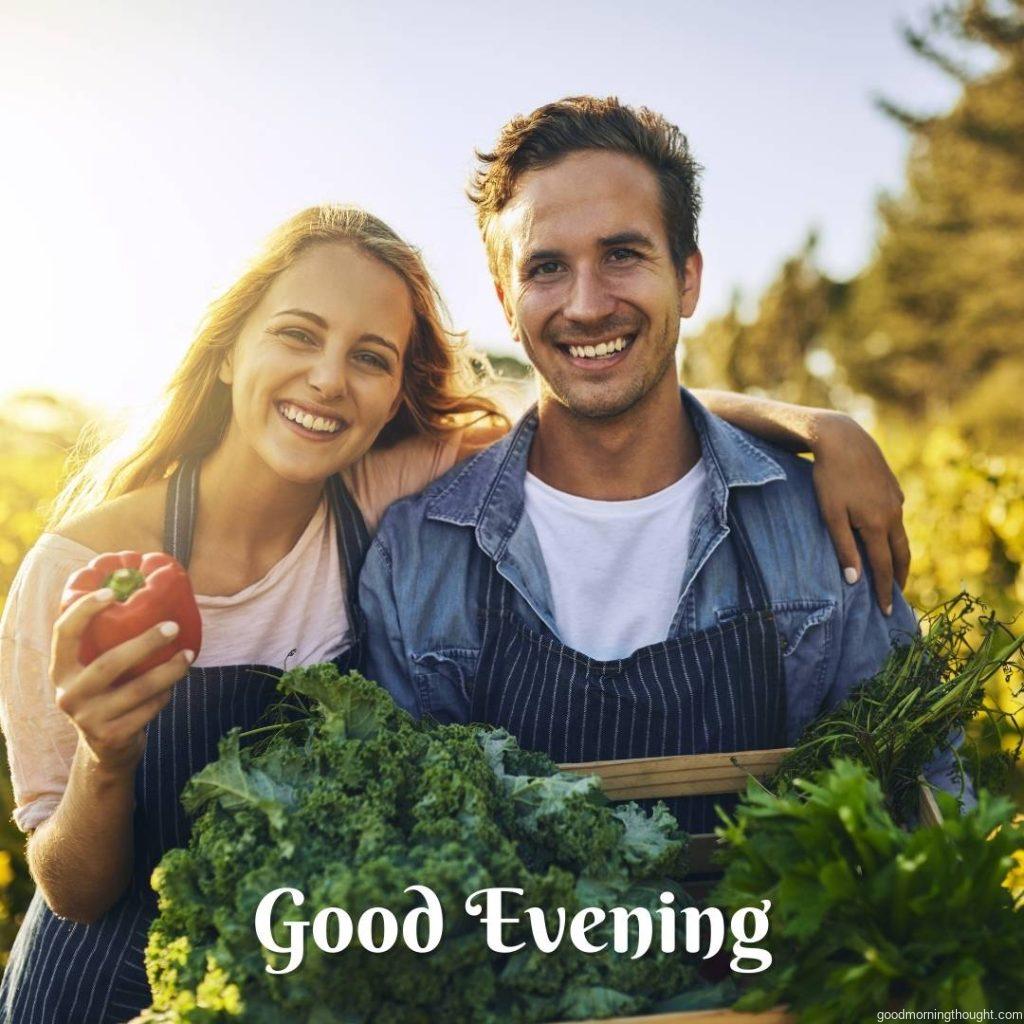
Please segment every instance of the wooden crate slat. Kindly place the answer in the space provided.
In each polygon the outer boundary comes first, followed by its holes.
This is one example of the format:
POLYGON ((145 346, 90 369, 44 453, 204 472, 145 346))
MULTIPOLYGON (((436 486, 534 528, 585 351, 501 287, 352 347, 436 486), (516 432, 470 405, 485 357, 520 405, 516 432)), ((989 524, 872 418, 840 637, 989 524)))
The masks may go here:
POLYGON ((665 797, 736 792, 745 789, 749 775, 763 777, 774 772, 790 747, 767 750, 691 755, 682 755, 620 760, 567 763, 559 766, 562 770, 579 774, 595 774, 601 778, 604 789, 611 799, 636 799, 648 797, 665 797))
POLYGON ((698 1011, 684 1011, 650 1015, 586 1020, 574 1024, 753 1024, 794 1024, 796 1018, 782 1007, 777 1007, 760 1013, 743 1013, 727 1009, 718 1009, 698 1011))
POLYGON ((919 814, 920 824, 925 827, 942 825, 943 816, 930 786, 922 776, 919 780, 919 814))

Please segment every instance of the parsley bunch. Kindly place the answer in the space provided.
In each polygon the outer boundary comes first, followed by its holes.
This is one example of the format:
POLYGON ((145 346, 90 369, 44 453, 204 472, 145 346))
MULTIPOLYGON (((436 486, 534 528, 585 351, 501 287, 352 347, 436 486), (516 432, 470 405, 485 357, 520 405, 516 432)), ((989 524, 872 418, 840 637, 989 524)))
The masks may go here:
POLYGON ((891 818, 878 783, 863 766, 842 760, 808 780, 796 780, 790 791, 778 796, 751 782, 744 799, 719 833, 724 842, 725 874, 711 901, 735 909, 771 898, 769 946, 775 961, 768 971, 755 977, 736 1008, 756 1011, 787 1002, 803 1024, 847 1024, 875 1019, 879 1010, 967 1010, 1019 1008, 1024 957, 1024 908, 1013 883, 1024 843, 1024 825, 1012 822, 1013 804, 981 791, 977 808, 961 815, 953 796, 937 793, 945 819, 941 826, 905 831, 891 818))

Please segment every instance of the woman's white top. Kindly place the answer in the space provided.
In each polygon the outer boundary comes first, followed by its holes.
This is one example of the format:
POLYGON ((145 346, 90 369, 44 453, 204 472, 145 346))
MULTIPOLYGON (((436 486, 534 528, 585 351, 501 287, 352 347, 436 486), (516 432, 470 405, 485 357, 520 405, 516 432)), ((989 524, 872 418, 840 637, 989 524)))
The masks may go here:
MULTIPOLYGON (((49 670, 51 633, 67 578, 98 554, 87 547, 53 533, 44 533, 25 557, 10 590, 0 625, 0 720, 6 741, 15 799, 14 821, 24 832, 36 828, 54 812, 65 789, 77 743, 77 733, 70 719, 57 708, 49 670)), ((203 641, 196 667, 247 664, 284 668, 330 660, 349 645, 349 626, 336 532, 325 499, 295 545, 264 577, 230 596, 196 595, 203 626, 203 641)), ((343 477, 372 534, 389 503, 421 489, 455 463, 458 445, 416 437, 381 452, 371 451, 343 477)))

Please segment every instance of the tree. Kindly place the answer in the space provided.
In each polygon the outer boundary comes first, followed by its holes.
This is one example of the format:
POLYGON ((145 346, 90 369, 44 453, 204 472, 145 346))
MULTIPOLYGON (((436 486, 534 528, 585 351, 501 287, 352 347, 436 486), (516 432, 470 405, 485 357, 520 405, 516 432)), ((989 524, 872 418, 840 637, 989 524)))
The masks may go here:
POLYGON ((830 352, 829 334, 835 311, 843 306, 846 286, 827 277, 816 264, 817 234, 811 231, 799 253, 787 260, 761 299, 755 318, 748 324, 740 316, 737 294, 727 315, 709 322, 700 334, 686 341, 682 380, 692 386, 710 386, 767 394, 777 398, 809 404, 835 404, 842 381, 830 352))
POLYGON ((879 106, 914 134, 904 194, 880 201, 881 231, 877 254, 867 269, 853 282, 850 305, 837 316, 837 335, 845 339, 837 355, 855 385, 894 413, 953 419, 975 434, 997 437, 1005 431, 1008 417, 1019 426, 1022 416, 1006 402, 1022 383, 1024 348, 1024 0, 960 0, 934 10, 924 31, 904 30, 913 51, 962 83, 963 91, 953 109, 944 115, 922 116, 885 100, 879 106))

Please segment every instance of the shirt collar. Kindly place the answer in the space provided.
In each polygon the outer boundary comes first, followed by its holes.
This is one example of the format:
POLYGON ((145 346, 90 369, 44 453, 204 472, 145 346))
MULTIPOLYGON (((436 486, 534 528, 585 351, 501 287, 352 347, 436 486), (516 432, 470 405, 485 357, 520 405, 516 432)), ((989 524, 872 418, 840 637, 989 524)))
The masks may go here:
MULTIPOLYGON (((481 547, 497 560, 501 557, 521 518, 524 501, 524 481, 529 450, 537 425, 536 407, 532 407, 503 439, 470 459, 427 504, 426 515, 430 519, 474 527, 481 547)), ((681 398, 697 432, 708 481, 712 505, 719 521, 725 524, 728 495, 731 488, 759 486, 787 478, 779 462, 752 442, 744 433, 708 411, 684 388, 680 388, 681 398)))

